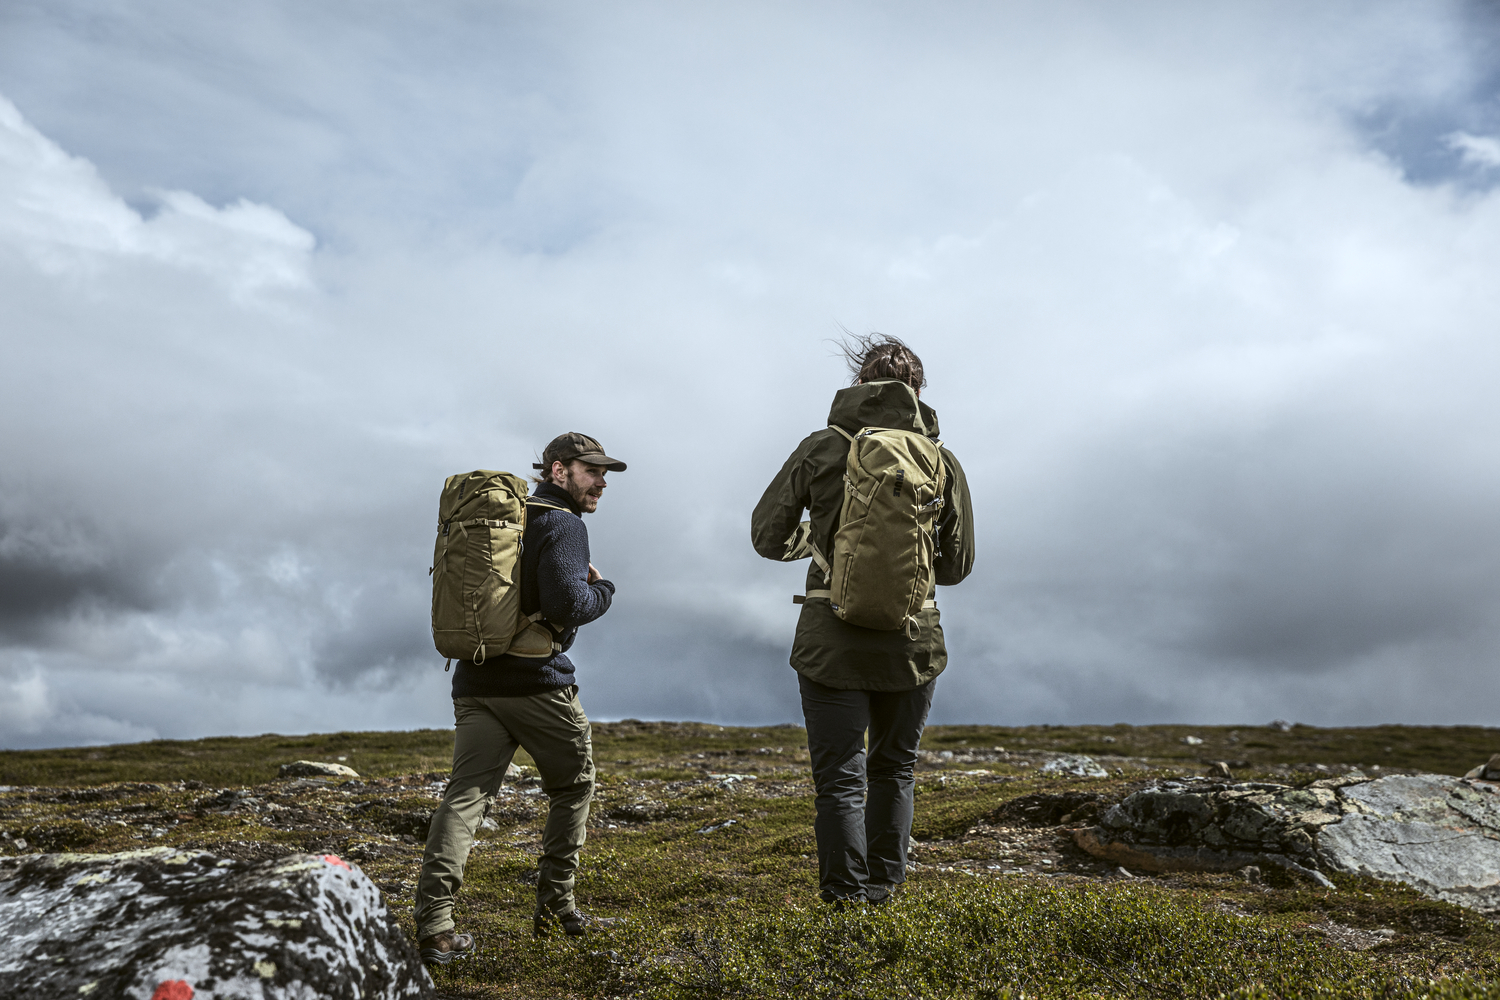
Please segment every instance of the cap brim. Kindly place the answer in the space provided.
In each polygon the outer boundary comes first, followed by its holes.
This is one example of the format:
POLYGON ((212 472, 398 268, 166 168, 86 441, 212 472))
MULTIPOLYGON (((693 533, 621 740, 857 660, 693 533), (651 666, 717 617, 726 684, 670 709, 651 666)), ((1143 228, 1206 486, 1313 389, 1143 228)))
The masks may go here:
POLYGON ((598 452, 576 455, 575 459, 589 464, 602 466, 610 471, 621 472, 625 471, 627 467, 625 463, 598 452))

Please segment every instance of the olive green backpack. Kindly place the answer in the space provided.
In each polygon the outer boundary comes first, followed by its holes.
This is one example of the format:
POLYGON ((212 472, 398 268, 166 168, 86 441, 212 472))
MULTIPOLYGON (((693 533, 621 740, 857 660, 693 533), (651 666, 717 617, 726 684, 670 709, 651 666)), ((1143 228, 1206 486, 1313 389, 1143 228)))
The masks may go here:
POLYGON ((852 624, 878 630, 905 628, 910 637, 919 610, 936 606, 932 599, 937 517, 942 507, 946 476, 939 443, 918 432, 866 426, 853 436, 835 425, 831 428, 850 441, 844 481, 845 494, 830 563, 802 526, 788 541, 788 553, 806 551, 830 581, 828 590, 808 590, 807 598, 828 598, 837 617, 852 624))
POLYGON ((441 656, 482 664, 487 658, 504 654, 541 658, 561 649, 540 613, 525 617, 520 610, 520 559, 528 505, 564 509, 541 498, 528 496, 526 479, 506 472, 480 470, 448 477, 442 490, 433 566, 432 629, 435 647, 441 656))

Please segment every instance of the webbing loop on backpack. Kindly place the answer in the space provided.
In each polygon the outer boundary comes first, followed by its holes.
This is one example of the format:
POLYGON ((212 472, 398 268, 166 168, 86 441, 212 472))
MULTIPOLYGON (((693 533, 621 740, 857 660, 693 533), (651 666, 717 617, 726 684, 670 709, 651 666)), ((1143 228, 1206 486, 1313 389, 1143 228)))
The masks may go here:
MULTIPOLYGON (((921 632, 921 627, 915 615, 908 615, 904 623, 905 634, 909 641, 914 641, 921 632)), ((936 609, 937 605, 935 599, 928 599, 921 605, 921 610, 936 609)))
POLYGON ((867 507, 871 505, 874 495, 874 491, 868 494, 860 494, 857 490, 847 473, 844 475, 845 491, 867 507))

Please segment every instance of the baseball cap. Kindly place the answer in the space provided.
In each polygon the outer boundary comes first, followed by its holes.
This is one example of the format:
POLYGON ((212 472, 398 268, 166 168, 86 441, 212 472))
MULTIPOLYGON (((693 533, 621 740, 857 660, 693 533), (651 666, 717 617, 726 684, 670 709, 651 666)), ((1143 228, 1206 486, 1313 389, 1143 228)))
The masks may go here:
POLYGON ((623 472, 627 464, 605 454, 602 445, 595 439, 577 432, 568 432, 553 439, 543 451, 541 463, 533 463, 533 469, 548 470, 554 461, 567 462, 574 459, 590 464, 603 466, 610 471, 623 472))

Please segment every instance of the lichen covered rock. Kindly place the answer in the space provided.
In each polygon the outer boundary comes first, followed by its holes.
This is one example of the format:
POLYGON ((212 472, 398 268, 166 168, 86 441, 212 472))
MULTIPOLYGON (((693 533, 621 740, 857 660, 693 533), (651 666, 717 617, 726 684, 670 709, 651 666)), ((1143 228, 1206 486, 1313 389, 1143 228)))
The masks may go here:
POLYGON ((1319 781, 1304 789, 1269 783, 1227 784, 1198 779, 1157 783, 1130 795, 1103 815, 1097 826, 1074 832, 1075 841, 1088 852, 1126 866, 1151 870, 1231 870, 1268 861, 1285 865, 1327 884, 1322 868, 1408 883, 1430 897, 1455 902, 1486 913, 1500 912, 1500 786, 1442 775, 1402 775, 1373 779, 1355 775, 1319 781))
POLYGON ((1068 775, 1079 777, 1108 778, 1108 772, 1091 757, 1085 755, 1059 754, 1048 759, 1042 764, 1040 771, 1045 774, 1068 775))
POLYGON ((113 855, 54 854, 0 860, 0 978, 7 996, 222 1000, 226 998, 432 998, 433 988, 415 950, 384 905, 378 888, 362 873, 334 856, 293 855, 269 862, 251 863, 164 848, 113 855))
POLYGON ((1345 816, 1322 831, 1318 841, 1320 854, 1333 869, 1406 882, 1431 897, 1463 905, 1484 913, 1500 913, 1500 792, 1495 785, 1436 775, 1393 776, 1340 790, 1345 816))

